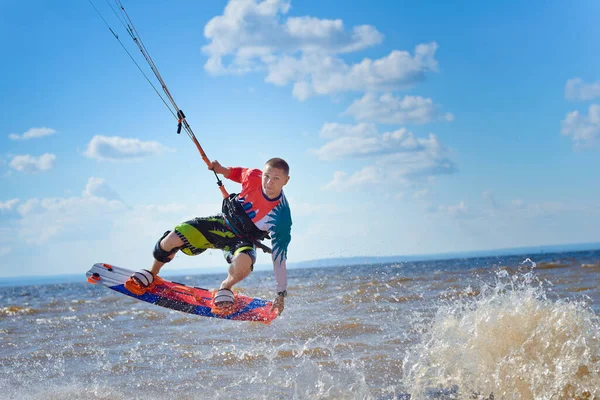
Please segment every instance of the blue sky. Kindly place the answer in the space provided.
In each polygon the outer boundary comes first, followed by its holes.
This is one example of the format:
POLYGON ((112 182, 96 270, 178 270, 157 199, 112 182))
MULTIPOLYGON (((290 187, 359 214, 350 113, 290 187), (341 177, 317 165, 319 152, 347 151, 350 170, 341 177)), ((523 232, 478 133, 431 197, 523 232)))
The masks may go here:
MULTIPOLYGON (((600 241, 600 58, 597 50, 599 3, 595 1, 473 2, 399 2, 342 1, 233 0, 227 1, 124 1, 125 7, 172 93, 209 157, 226 165, 256 167, 275 155, 289 160, 291 180, 285 191, 290 201, 294 223, 289 251, 289 262, 331 257, 405 255, 600 241)), ((84 273, 93 262, 108 262, 133 269, 151 266, 151 249, 161 234, 183 220, 218 213, 221 199, 214 181, 187 135, 177 135, 175 120, 87 1, 4 1, 0 6, 1 91, 0 150, 0 276, 84 273)), ((134 44, 104 1, 94 0, 96 6, 149 76, 153 77, 134 44)), ((208 268, 224 264, 219 251, 196 257, 177 256, 167 269, 208 268)), ((240 189, 236 183, 225 182, 230 193, 240 189)), ((268 264, 270 258, 260 253, 258 264, 268 264)))

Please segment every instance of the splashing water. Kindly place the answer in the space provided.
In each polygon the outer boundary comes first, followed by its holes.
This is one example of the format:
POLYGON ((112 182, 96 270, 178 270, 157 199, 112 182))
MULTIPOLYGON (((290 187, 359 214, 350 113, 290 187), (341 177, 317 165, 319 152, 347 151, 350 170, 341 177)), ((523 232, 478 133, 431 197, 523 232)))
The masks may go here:
POLYGON ((477 297, 464 297, 442 305, 418 345, 404 360, 405 384, 412 398, 463 398, 548 399, 552 398, 571 399, 590 399, 600 397, 600 320, 583 301, 549 300, 549 290, 534 274, 535 263, 527 260, 532 266, 529 272, 519 271, 513 275, 505 270, 497 271, 494 285, 483 284, 477 297))
MULTIPOLYGON (((600 266, 600 251, 537 256, 538 266, 518 269, 524 257, 443 260, 389 265, 371 265, 289 270, 290 300, 283 315, 268 326, 230 321, 214 321, 152 306, 86 283, 10 286, 0 288, 0 399, 174 399, 315 399, 384 400, 484 398, 509 399, 599 399, 599 338, 600 292, 596 266, 600 266), (499 261, 505 270, 494 273, 499 261)), ((257 271, 249 277, 245 288, 259 297, 269 296, 274 282, 271 271, 257 271)), ((176 278, 190 285, 220 284, 222 273, 176 278)))

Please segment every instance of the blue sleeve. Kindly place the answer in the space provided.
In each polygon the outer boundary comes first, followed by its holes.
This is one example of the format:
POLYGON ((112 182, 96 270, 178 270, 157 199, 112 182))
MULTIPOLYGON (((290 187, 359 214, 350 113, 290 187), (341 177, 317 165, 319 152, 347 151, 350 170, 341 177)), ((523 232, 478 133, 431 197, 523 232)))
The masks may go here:
POLYGON ((286 268, 287 252, 288 246, 291 240, 291 230, 292 222, 289 204, 284 196, 278 206, 273 211, 272 219, 269 221, 271 225, 269 231, 272 241, 272 258, 277 288, 277 292, 287 290, 287 273, 286 268))

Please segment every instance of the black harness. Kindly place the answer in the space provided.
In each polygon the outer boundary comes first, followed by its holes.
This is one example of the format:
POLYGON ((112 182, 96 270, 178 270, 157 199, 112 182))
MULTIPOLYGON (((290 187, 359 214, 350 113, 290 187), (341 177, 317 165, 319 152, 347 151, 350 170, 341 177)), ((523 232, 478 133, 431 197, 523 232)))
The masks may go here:
POLYGON ((247 214, 242 205, 238 199, 238 194, 232 194, 225 198, 224 199, 222 205, 222 212, 225 218, 226 222, 232 229, 235 234, 250 242, 267 253, 272 253, 271 249, 259 242, 266 239, 270 239, 268 232, 263 231, 258 228, 247 214))

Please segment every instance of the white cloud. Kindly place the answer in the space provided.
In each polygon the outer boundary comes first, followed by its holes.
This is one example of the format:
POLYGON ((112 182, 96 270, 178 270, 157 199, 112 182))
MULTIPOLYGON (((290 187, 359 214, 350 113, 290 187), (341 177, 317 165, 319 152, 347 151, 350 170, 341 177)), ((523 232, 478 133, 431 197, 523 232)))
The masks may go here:
POLYGON ((79 215, 84 216, 94 214, 94 210, 102 210, 101 214, 110 211, 117 211, 125 209, 125 205, 119 200, 115 200, 118 196, 108 185, 103 178, 90 177, 80 197, 75 196, 64 198, 45 198, 41 199, 33 198, 28 200, 20 205, 17 210, 20 215, 25 218, 41 215, 53 214, 60 215, 58 219, 48 218, 48 221, 57 220, 77 220, 78 218, 70 218, 69 215, 79 215))
POLYGON ((371 123, 360 123, 356 125, 333 123, 325 123, 322 127, 319 134, 321 138, 328 139, 336 139, 346 137, 360 137, 377 136, 378 132, 376 125, 371 123))
MULTIPOLYGON (((319 159, 324 160, 333 160, 348 157, 366 156, 381 153, 388 144, 383 142, 384 141, 377 137, 354 137, 349 136, 339 138, 327 143, 315 152, 319 159)), ((388 146, 391 152, 391 144, 388 146)))
POLYGON ((534 217, 543 216, 550 216, 555 215, 559 213, 564 210, 564 205, 559 202, 554 202, 546 201, 548 202, 537 203, 529 205, 528 210, 530 211, 530 215, 534 217))
POLYGON ((428 212, 448 215, 454 218, 465 218, 499 222, 502 224, 509 224, 518 221, 551 219, 565 212, 598 212, 590 208, 584 207, 568 207, 559 202, 548 201, 542 202, 526 202, 520 199, 515 199, 508 203, 502 204, 498 204, 493 207, 468 207, 465 202, 461 200, 458 204, 442 205, 432 205, 428 208, 428 212))
POLYGON ((379 134, 375 125, 362 123, 357 125, 352 125, 333 123, 326 123, 322 128, 320 134, 322 138, 332 139, 320 148, 312 151, 320 160, 333 160, 343 158, 362 156, 374 156, 392 152, 416 150, 420 145, 412 133, 408 132, 405 128, 400 129, 394 132, 387 132, 383 134, 379 134))
POLYGON ((403 124, 408 123, 423 124, 435 121, 454 121, 454 116, 450 113, 446 113, 442 112, 439 106, 435 105, 431 99, 418 96, 406 96, 403 98, 395 97, 391 94, 387 93, 380 96, 373 93, 367 93, 360 99, 354 101, 343 114, 352 116, 357 120, 383 123, 388 124, 403 124))
POLYGON ((145 236, 147 231, 153 237, 180 222, 198 214, 196 212, 208 213, 203 207, 178 204, 160 205, 139 205, 129 207, 119 200, 119 196, 102 178, 90 177, 80 196, 56 198, 29 199, 16 208, 21 218, 17 222, 16 230, 19 239, 30 245, 41 245, 51 242, 69 240, 99 240, 114 233, 115 225, 119 225, 118 232, 128 232, 129 240, 137 240, 140 235, 145 236), (169 223, 167 216, 172 217, 169 223), (159 226, 162 222, 165 226, 159 226))
POLYGON ((417 181, 429 182, 433 176, 455 173, 456 169, 454 162, 449 158, 448 150, 443 146, 435 135, 431 134, 426 138, 419 138, 404 128, 395 131, 379 134, 376 127, 372 124, 347 125, 332 123, 326 123, 321 130, 320 136, 331 140, 320 148, 311 151, 323 160, 330 160, 361 157, 374 160, 374 165, 368 165, 350 176, 341 170, 335 173, 332 181, 325 185, 325 189, 340 190, 347 190, 370 184, 378 184, 383 183, 397 186, 407 186, 417 181))
MULTIPOLYGON (((219 210, 219 201, 210 204, 138 204, 129 207, 119 201, 104 198, 101 189, 109 184, 97 178, 90 178, 79 196, 29 199, 16 205, 17 217, 0 223, 0 255, 7 254, 7 258, 0 257, 0 270, 7 274, 8 266, 16 264, 23 266, 17 274, 41 274, 60 273, 82 273, 82 268, 97 262, 109 262, 133 269, 150 266, 152 261, 152 248, 162 233, 180 223, 196 216, 212 215, 219 210), (65 264, 65 254, 69 255, 70 262, 65 264)), ((222 253, 218 251, 208 251, 201 257, 189 257, 178 254, 176 262, 169 264, 168 270, 224 265, 222 253)))
POLYGON ((439 205, 438 210, 443 213, 447 214, 455 218, 467 216, 469 212, 469 208, 465 205, 464 201, 462 201, 455 205, 439 205))
POLYGON ((114 190, 108 185, 104 179, 95 177, 90 177, 82 194, 83 198, 90 197, 98 197, 103 198, 109 200, 120 200, 120 198, 114 190))
POLYGON ((482 193, 482 198, 489 204, 479 210, 468 210, 470 216, 485 217, 491 217, 503 221, 507 221, 524 220, 536 218, 544 218, 557 215, 563 212, 568 212, 572 211, 581 212, 588 212, 593 210, 589 208, 568 207, 561 203, 555 201, 533 202, 525 201, 522 199, 517 198, 507 202, 497 201, 491 190, 487 190, 482 193))
POLYGON ((376 125, 363 123, 355 125, 332 123, 325 123, 320 132, 321 138, 332 139, 320 148, 312 151, 322 160, 331 160, 361 156, 379 156, 409 152, 427 152, 440 150, 441 146, 435 135, 430 134, 428 138, 418 138, 411 132, 404 128, 391 132, 379 134, 376 125))
POLYGON ((161 154, 166 151, 171 150, 156 141, 142 141, 138 139, 130 138, 124 138, 116 136, 109 137, 100 135, 95 135, 88 145, 84 154, 89 158, 100 160, 117 161, 136 161, 145 158, 161 154))
POLYGON ((413 56, 407 51, 394 50, 387 56, 374 60, 366 58, 355 64, 348 64, 340 58, 341 54, 358 51, 380 43, 384 36, 373 26, 363 25, 347 30, 341 20, 328 20, 308 16, 298 17, 285 17, 290 8, 290 2, 281 0, 230 0, 222 15, 213 18, 206 24, 204 32, 209 42, 202 50, 210 57, 204 66, 206 70, 215 74, 230 73, 241 74, 253 71, 267 70, 266 81, 280 86, 293 84, 293 95, 300 100, 316 95, 327 95, 348 91, 387 91, 408 86, 423 80, 426 72, 437 71, 437 62, 434 57, 438 46, 435 42, 417 45, 413 56))
POLYGON ((8 135, 9 139, 14 140, 26 140, 51 135, 57 132, 53 129, 45 127, 41 127, 39 128, 32 128, 22 134, 18 134, 12 133, 8 135))
POLYGON ((346 31, 341 20, 326 20, 307 16, 283 18, 290 8, 290 2, 281 0, 258 1, 254 0, 231 0, 225 7, 223 15, 212 18, 204 28, 204 33, 209 42, 202 50, 210 57, 204 67, 211 73, 243 73, 257 69, 276 54, 283 53, 291 54, 304 51, 317 51, 332 54, 356 51, 380 43, 383 37, 374 27, 367 25, 355 27, 350 31, 346 31), (232 55, 233 59, 228 67, 223 65, 223 57, 232 55))
POLYGON ((520 199, 513 199, 511 202, 512 206, 519 208, 523 206, 524 205, 524 201, 520 199))
POLYGON ((377 161, 384 169, 388 170, 387 174, 393 180, 401 180, 405 179, 416 180, 422 180, 425 182, 430 182, 432 177, 440 175, 451 174, 456 172, 456 165, 450 158, 449 151, 441 144, 436 135, 430 134, 427 139, 417 139, 420 147, 413 151, 393 153, 381 156, 377 161))
POLYGON ((561 202, 549 201, 538 203, 527 203, 521 199, 513 199, 508 206, 503 207, 504 212, 514 215, 519 214, 521 218, 526 218, 543 217, 555 215, 560 212, 565 210, 565 206, 561 202))
POLYGON ((37 199, 33 198, 28 200, 20 205, 17 209, 18 213, 22 216, 26 216, 34 213, 39 212, 43 209, 40 204, 41 203, 39 199, 37 199))
POLYGON ((137 207, 145 212, 162 214, 169 213, 184 213, 188 209, 187 205, 179 203, 168 203, 170 204, 158 205, 141 205, 137 207))
POLYGON ((18 155, 13 157, 9 163, 9 167, 15 170, 20 172, 31 173, 37 172, 46 171, 53 168, 55 164, 56 155, 50 153, 46 153, 38 157, 30 155, 18 155))
POLYGON ((345 191, 355 189, 363 186, 376 184, 381 182, 381 178, 377 167, 373 166, 367 166, 349 177, 346 172, 340 171, 336 171, 334 174, 333 179, 323 187, 328 190, 341 191, 345 191))
POLYGON ((426 188, 415 192, 412 196, 416 199, 421 199, 425 198, 428 194, 429 192, 429 188, 426 188))
POLYGON ((580 78, 574 78, 568 80, 565 86, 565 99, 572 101, 580 100, 584 101, 593 100, 600 97, 600 81, 592 83, 586 83, 580 78))
POLYGON ((588 147, 596 144, 600 135, 600 105, 592 104, 589 108, 589 112, 588 116, 579 114, 579 111, 573 111, 568 114, 562 122, 562 128, 561 133, 566 136, 571 136, 576 148, 588 147))
POLYGON ((19 201, 19 199, 12 199, 4 202, 0 201, 0 212, 3 211, 10 211, 14 209, 16 205, 19 201))
POLYGON ((105 227, 112 215, 126 208, 121 202, 97 197, 71 197, 65 198, 30 199, 17 209, 22 217, 19 223, 18 235, 28 244, 43 244, 58 236, 66 236, 71 238, 82 237, 86 235, 99 234, 105 227))
POLYGON ((374 60, 367 58, 356 64, 348 64, 340 58, 323 53, 304 53, 299 57, 285 55, 278 57, 273 57, 267 64, 268 74, 265 81, 283 86, 290 83, 294 84, 293 95, 301 101, 315 95, 330 95, 350 91, 388 91, 402 89, 424 80, 427 72, 437 71, 437 62, 434 57, 437 49, 437 43, 421 44, 416 47, 414 57, 405 51, 394 50, 387 56, 374 60))
MULTIPOLYGON (((444 174, 450 174, 454 172, 454 167, 434 167, 434 162, 430 161, 428 166, 424 164, 420 165, 387 165, 380 163, 363 167, 363 168, 351 175, 344 171, 335 171, 332 180, 322 187, 326 190, 343 191, 362 190, 369 188, 373 189, 381 185, 386 185, 386 187, 400 188, 404 190, 410 189, 415 183, 419 183, 431 173, 444 174)), ((399 196, 404 199, 404 194, 400 193, 399 196)))

